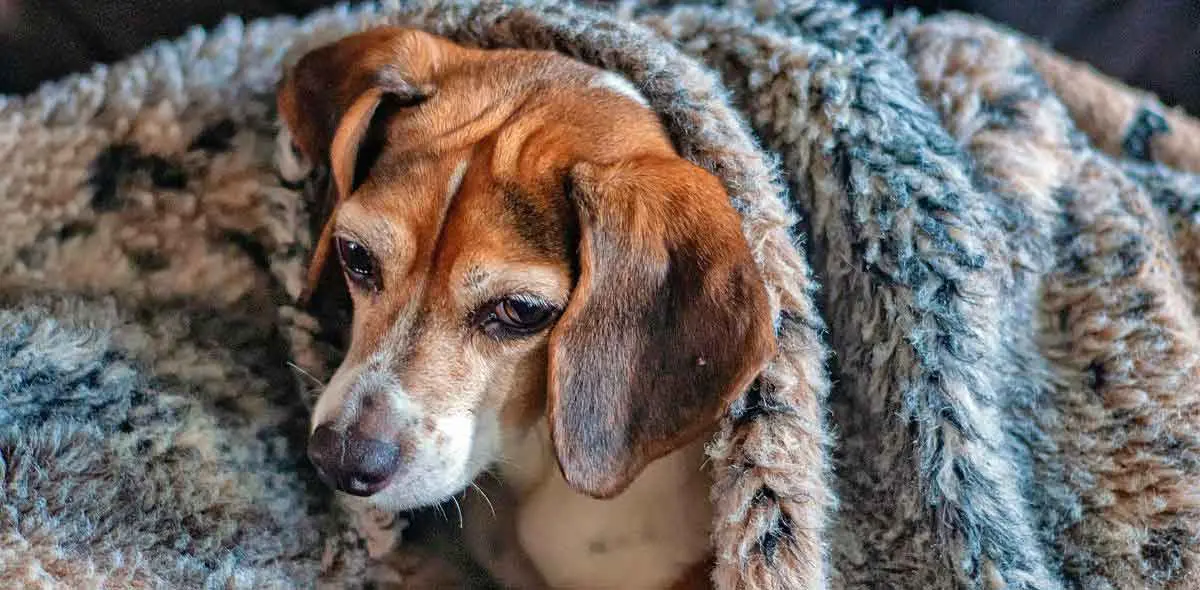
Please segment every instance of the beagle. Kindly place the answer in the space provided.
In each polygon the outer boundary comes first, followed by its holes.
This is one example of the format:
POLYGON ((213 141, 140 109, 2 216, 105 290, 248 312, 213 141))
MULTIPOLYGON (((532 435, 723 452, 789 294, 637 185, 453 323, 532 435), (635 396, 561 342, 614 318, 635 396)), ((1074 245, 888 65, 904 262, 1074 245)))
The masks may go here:
MULTIPOLYGON (((705 443, 727 406, 752 383, 776 350, 767 294, 726 192, 717 178, 680 157, 646 101, 627 80, 552 52, 472 49, 421 31, 379 27, 306 53, 280 84, 277 107, 297 157, 328 170, 330 209, 309 265, 307 298, 327 289, 349 294, 353 310, 347 354, 314 407, 308 454, 325 482, 382 510, 398 511, 439 504, 490 472, 507 486, 513 504, 494 509, 511 515, 508 542, 520 552, 520 567, 497 565, 492 572, 512 587, 637 589, 707 587, 711 567, 709 477, 703 468, 705 443)), ((489 515, 469 521, 469 528, 505 520, 489 515)))

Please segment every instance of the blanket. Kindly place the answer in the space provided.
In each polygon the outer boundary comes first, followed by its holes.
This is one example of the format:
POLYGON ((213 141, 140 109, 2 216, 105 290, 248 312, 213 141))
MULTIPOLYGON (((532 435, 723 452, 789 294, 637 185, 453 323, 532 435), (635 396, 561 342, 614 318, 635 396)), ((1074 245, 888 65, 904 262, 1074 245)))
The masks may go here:
POLYGON ((155 45, 132 57, 0 103, 0 587, 355 587, 376 579, 408 589, 465 585, 438 553, 406 539, 384 561, 372 560, 353 510, 317 483, 303 457, 306 409, 341 357, 346 308, 298 308, 304 266, 320 217, 311 181, 281 160, 273 93, 282 71, 307 50, 378 23, 412 25, 474 46, 551 49, 624 75, 645 95, 684 156, 723 179, 768 287, 780 345, 778 356, 725 415, 709 448, 716 588, 1200 588, 1200 363, 1200 122, 1015 33, 965 15, 882 15, 830 0, 735 0, 715 6, 632 1, 581 6, 534 0, 390 0, 291 18, 237 21, 155 45))

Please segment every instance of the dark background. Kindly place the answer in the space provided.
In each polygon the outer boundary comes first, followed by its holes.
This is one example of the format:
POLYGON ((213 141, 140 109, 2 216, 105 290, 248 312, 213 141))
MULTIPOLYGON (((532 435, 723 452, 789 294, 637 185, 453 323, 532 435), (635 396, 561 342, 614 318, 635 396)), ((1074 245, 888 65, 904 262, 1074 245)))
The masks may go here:
MULTIPOLYGON (((1111 75, 1159 94, 1168 104, 1182 105, 1194 114, 1200 114, 1200 0, 860 0, 861 4, 888 9, 915 7, 927 13, 955 9, 980 14, 1044 40, 1067 55, 1086 60, 1111 75)), ((225 14, 234 13, 247 19, 278 14, 301 15, 333 2, 329 0, 0 0, 0 94, 23 94, 35 89, 40 82, 87 70, 93 62, 114 62, 158 39, 178 36, 192 25, 214 26, 225 14)))

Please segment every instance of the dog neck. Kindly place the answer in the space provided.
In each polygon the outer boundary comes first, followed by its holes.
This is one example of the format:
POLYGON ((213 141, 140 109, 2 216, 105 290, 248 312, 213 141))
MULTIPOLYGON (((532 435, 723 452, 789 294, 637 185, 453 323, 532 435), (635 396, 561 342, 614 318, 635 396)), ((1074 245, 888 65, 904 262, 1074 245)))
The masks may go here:
POLYGON ((704 437, 650 464, 623 493, 609 500, 598 500, 570 489, 558 469, 546 426, 538 425, 521 438, 507 443, 505 459, 498 471, 517 499, 517 538, 528 557, 551 588, 667 588, 677 581, 685 572, 706 559, 710 549, 709 539, 712 510, 708 497, 711 481, 704 468, 704 437))

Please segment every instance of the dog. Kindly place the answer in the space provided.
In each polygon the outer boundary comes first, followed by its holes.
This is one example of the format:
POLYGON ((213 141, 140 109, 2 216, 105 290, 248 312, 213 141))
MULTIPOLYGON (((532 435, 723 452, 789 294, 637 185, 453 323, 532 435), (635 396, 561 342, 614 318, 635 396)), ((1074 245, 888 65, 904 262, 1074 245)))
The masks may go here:
MULTIPOLYGON (((307 52, 285 75, 277 94, 279 115, 297 157, 328 171, 330 213, 320 232, 308 271, 307 300, 325 288, 347 293, 352 306, 347 353, 314 406, 308 454, 325 482, 386 512, 439 504, 491 472, 509 489, 507 541, 490 532, 475 537, 519 548, 521 566, 493 567, 503 583, 522 588, 708 588, 712 563, 710 478, 704 470, 704 444, 733 400, 747 389, 773 356, 776 345, 767 292, 726 191, 716 177, 681 157, 646 100, 627 79, 552 52, 471 48, 422 31, 382 26, 307 52)), ((488 528, 490 518, 470 518, 467 526, 488 528)))

